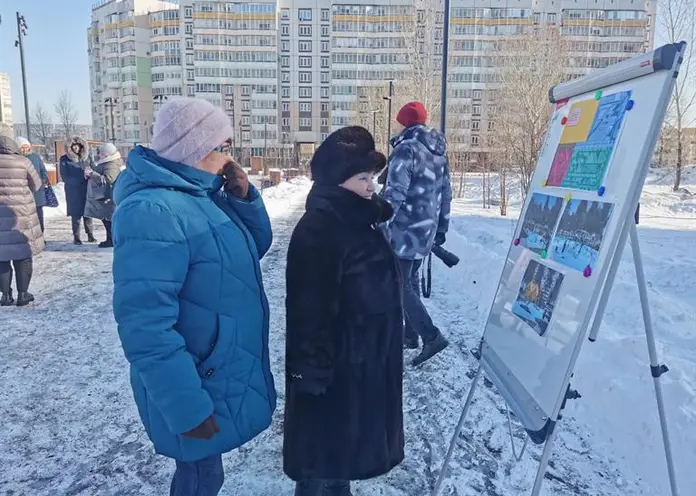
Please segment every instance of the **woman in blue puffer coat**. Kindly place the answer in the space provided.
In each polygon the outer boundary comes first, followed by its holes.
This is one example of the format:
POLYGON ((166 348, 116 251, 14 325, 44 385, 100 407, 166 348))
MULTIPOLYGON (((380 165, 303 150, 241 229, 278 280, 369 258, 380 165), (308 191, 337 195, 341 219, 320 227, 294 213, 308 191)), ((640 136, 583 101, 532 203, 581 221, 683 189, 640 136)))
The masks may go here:
POLYGON ((243 445, 268 427, 277 402, 268 351, 269 310, 261 279, 259 260, 270 247, 272 236, 269 218, 260 196, 230 155, 233 130, 225 113, 204 100, 185 98, 171 101, 159 110, 150 149, 137 147, 128 156, 128 166, 115 183, 114 198, 117 206, 113 219, 114 263, 114 312, 124 352, 131 366, 131 383, 141 419, 157 453, 176 459, 176 467, 171 489, 171 496, 212 496, 218 494, 224 481, 221 454, 243 445))

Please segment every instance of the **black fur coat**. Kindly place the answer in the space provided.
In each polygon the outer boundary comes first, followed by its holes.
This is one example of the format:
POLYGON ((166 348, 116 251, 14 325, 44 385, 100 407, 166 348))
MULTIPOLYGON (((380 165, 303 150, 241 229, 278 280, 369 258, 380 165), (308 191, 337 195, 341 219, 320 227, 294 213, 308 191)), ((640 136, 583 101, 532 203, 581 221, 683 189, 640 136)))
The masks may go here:
POLYGON ((403 336, 401 289, 399 270, 392 250, 376 224, 386 221, 392 216, 391 206, 379 197, 367 200, 339 187, 314 186, 308 197, 306 212, 296 227, 290 242, 287 263, 286 399, 284 429, 284 470, 292 480, 323 479, 359 480, 371 478, 388 472, 404 459, 404 444, 402 402, 403 336))

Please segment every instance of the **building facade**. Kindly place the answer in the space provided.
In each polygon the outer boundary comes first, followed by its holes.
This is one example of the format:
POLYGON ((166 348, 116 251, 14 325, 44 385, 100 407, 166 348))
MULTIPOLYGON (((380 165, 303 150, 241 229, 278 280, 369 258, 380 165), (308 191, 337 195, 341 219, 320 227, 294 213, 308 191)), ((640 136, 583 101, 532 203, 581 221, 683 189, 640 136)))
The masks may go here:
POLYGON ((0 73, 0 122, 4 123, 10 126, 13 126, 13 118, 11 94, 11 83, 9 74, 5 73, 0 73))
MULTIPOLYGON (((148 143, 157 108, 167 99, 185 96, 203 97, 226 111, 235 127, 234 145, 240 157, 263 156, 282 165, 305 160, 330 132, 345 125, 359 123, 373 130, 382 149, 386 149, 388 130, 388 81, 393 80, 392 119, 401 104, 414 99, 424 101, 438 124, 444 19, 443 0, 284 0, 247 2, 211 1, 108 0, 93 6, 89 40, 94 139, 113 140, 126 149, 137 143, 148 143)), ((656 7, 653 0, 451 0, 448 102, 450 148, 472 155, 488 153, 498 69, 491 54, 497 40, 542 28, 557 30, 570 47, 567 70, 569 78, 614 63, 652 48, 656 7)))

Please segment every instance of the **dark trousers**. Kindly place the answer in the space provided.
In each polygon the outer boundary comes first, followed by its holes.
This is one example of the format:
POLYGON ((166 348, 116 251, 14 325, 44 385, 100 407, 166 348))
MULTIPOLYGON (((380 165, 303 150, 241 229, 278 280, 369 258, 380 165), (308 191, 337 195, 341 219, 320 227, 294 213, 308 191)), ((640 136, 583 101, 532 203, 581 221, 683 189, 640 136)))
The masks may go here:
POLYGON ((112 241, 112 222, 108 220, 102 220, 102 223, 106 231, 106 240, 110 242, 112 241))
MULTIPOLYGON (((431 341, 437 337, 439 333, 439 329, 433 324, 432 320, 420 298, 419 294, 414 287, 414 267, 417 263, 419 267, 421 261, 415 260, 411 260, 399 259, 402 276, 403 286, 403 299, 405 322, 405 337, 409 338, 409 332, 418 334, 424 343, 431 341)), ((418 270, 416 270, 416 279, 418 270)))
POLYGON ((44 214, 43 207, 37 207, 37 214, 39 221, 42 233, 43 233, 45 229, 44 220, 44 214))
MULTIPOLYGON (((420 298, 421 287, 420 280, 420 274, 419 270, 422 264, 422 259, 418 259, 413 261, 413 266, 412 271, 410 275, 410 283, 416 295, 420 298)), ((410 323, 409 319, 405 319, 405 339, 408 340, 415 341, 418 339, 418 335, 410 323)), ((405 274, 404 277, 408 277, 405 274)))
POLYGON ((213 456, 194 462, 184 462, 176 461, 176 470, 171 485, 170 492, 170 496, 216 496, 220 491, 224 482, 224 472, 221 455, 213 455, 213 456))
POLYGON ((296 485, 294 496, 351 496, 350 487, 350 481, 336 480, 313 479, 297 482, 296 485))
POLYGON ((78 239, 80 238, 80 229, 81 219, 84 219, 84 227, 85 233, 89 236, 93 236, 93 223, 91 218, 84 217, 84 218, 72 216, 71 218, 72 224, 72 232, 74 237, 78 239))
POLYGON ((11 285, 13 273, 13 265, 15 274, 17 290, 20 294, 28 291, 29 285, 32 277, 33 269, 33 263, 31 258, 23 260, 16 260, 11 262, 5 261, 0 262, 0 293, 8 293, 11 289, 11 285))

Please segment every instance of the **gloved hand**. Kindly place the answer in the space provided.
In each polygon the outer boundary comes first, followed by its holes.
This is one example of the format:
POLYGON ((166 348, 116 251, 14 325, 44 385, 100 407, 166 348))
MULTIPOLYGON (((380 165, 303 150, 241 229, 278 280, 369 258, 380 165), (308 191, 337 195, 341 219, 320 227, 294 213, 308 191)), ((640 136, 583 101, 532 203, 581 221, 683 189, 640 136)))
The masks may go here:
POLYGON ((197 427, 193 429, 182 434, 185 437, 196 439, 209 440, 214 437, 215 434, 220 432, 220 429, 212 415, 202 423, 197 427))
POLYGON ((435 237, 434 239, 434 243, 436 246, 440 246, 444 244, 446 241, 446 234, 442 232, 438 232, 435 237))
POLYGON ((235 161, 231 160, 222 169, 221 174, 224 179, 224 187, 225 191, 241 199, 247 198, 250 186, 248 177, 245 171, 235 161))

